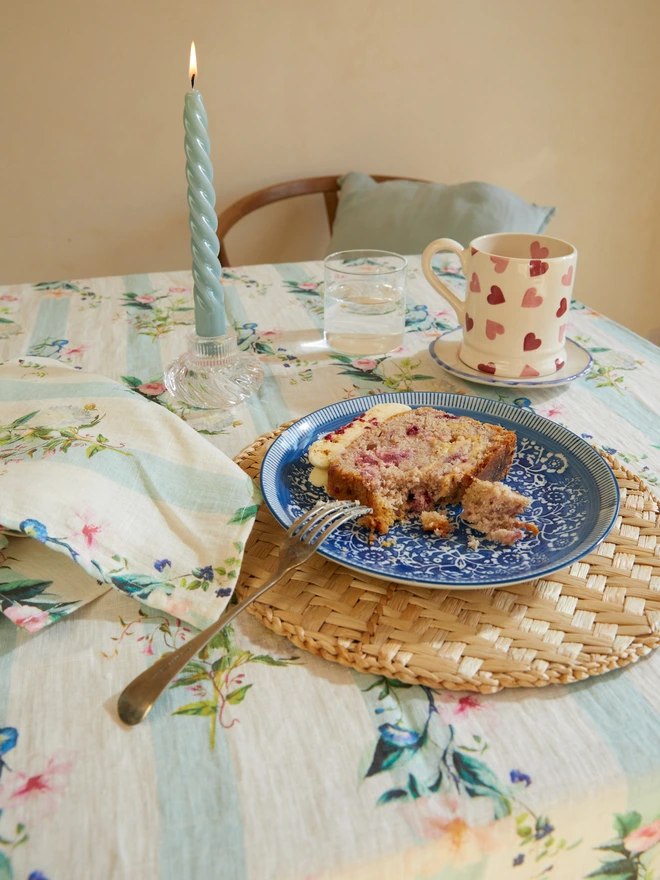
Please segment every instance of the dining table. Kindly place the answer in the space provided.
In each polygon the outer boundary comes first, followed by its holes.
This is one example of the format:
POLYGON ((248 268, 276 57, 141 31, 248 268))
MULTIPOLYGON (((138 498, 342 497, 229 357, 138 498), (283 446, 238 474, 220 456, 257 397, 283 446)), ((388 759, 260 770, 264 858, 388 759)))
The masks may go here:
MULTIPOLYGON (((136 675, 196 632, 192 626, 103 584, 91 602, 42 629, 7 613, 0 618, 0 880, 108 880, 112 878, 220 880, 480 880, 551 877, 649 880, 660 873, 660 651, 605 674, 545 687, 504 688, 492 694, 424 687, 350 668, 303 650, 244 611, 186 680, 168 688, 143 724, 128 728, 117 716, 117 696, 136 675)), ((323 339, 323 263, 318 261, 224 268, 222 277, 228 324, 237 334, 239 348, 257 355, 264 369, 263 384, 247 401, 223 413, 196 412, 172 399, 162 381, 167 365, 184 351, 193 320, 192 278, 189 270, 0 286, 0 362, 48 358, 113 380, 159 407, 169 408, 231 459, 261 436, 335 402, 389 392, 437 391, 499 400, 559 423, 617 461, 660 495, 660 348, 585 304, 596 296, 577 281, 567 334, 592 355, 585 374, 562 386, 512 387, 477 385, 443 370, 429 352, 429 345, 458 321, 424 278, 419 255, 409 257, 403 346, 386 355, 353 357, 330 351, 323 339)), ((442 256, 434 269, 460 292, 465 283, 454 256, 442 256)), ((0 575, 14 544, 0 553, 0 575)), ((0 445, 3 437, 3 393, 0 387, 0 445)))

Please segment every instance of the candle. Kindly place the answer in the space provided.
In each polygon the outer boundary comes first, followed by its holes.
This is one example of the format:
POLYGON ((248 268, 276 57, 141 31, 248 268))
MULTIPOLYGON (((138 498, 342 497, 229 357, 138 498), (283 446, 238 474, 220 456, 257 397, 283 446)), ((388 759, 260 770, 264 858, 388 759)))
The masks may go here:
POLYGON ((216 234, 217 226, 217 216, 215 212, 215 194, 212 183, 213 169, 210 157, 210 141, 207 131, 208 120, 201 94, 194 86, 197 69, 194 41, 191 46, 189 75, 191 80, 191 90, 185 96, 184 118, 186 165, 186 175, 188 187, 189 221, 191 236, 193 289, 196 332, 198 336, 207 337, 220 336, 226 333, 226 321, 224 303, 224 293, 221 281, 222 268, 218 259, 219 241, 216 234))

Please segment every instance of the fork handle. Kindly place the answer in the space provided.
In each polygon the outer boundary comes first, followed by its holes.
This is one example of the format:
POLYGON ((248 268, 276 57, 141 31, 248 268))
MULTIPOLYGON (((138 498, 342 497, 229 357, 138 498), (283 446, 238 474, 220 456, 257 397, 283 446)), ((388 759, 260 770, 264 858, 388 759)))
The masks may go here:
POLYGON ((214 623, 177 649, 164 655, 132 681, 124 690, 118 699, 118 713, 121 720, 128 725, 137 725, 145 718, 162 693, 179 672, 207 645, 209 641, 244 609, 269 589, 298 563, 280 563, 275 573, 260 587, 226 612, 214 623))

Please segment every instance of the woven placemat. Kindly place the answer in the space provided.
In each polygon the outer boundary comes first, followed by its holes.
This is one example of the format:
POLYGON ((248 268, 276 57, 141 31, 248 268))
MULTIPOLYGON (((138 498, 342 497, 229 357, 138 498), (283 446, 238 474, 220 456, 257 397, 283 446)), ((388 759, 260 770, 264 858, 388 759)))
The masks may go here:
MULTIPOLYGON (((607 454, 621 490, 621 511, 614 528, 596 550, 579 562, 544 579, 502 588, 473 591, 441 590, 406 586, 363 576, 315 554, 248 608, 263 624, 305 650, 365 673, 372 673, 432 687, 492 693, 505 687, 535 687, 581 680, 628 664, 651 651, 660 641, 660 519, 658 501, 640 479, 607 454)), ((238 591, 241 599, 275 570, 283 530, 262 504, 246 548, 238 591)), ((262 436, 235 458, 240 468, 257 478, 264 454, 286 425, 262 436)))

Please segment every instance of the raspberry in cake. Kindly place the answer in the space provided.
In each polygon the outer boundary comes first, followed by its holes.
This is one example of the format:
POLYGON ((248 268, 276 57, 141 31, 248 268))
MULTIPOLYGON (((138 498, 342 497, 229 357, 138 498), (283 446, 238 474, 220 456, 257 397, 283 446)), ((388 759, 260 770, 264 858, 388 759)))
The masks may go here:
POLYGON ((464 494, 462 500, 463 506, 462 519, 489 539, 509 546, 521 539, 526 531, 536 535, 539 530, 534 524, 521 522, 516 518, 525 511, 531 500, 499 482, 490 482, 479 479, 473 481, 464 494))
POLYGON ((516 435, 500 427, 427 407, 396 414, 360 433, 329 465, 327 493, 338 499, 355 499, 372 508, 374 512, 363 519, 363 524, 384 535, 394 522, 425 511, 434 511, 437 505, 459 503, 466 489, 475 479, 500 480, 508 473, 515 451, 516 435))
POLYGON ((317 486, 327 486, 328 470, 332 462, 340 457, 348 446, 365 432, 370 432, 384 421, 394 415, 404 412, 409 412, 411 408, 405 404, 393 403, 382 403, 372 407, 364 413, 354 418, 351 422, 320 438, 311 445, 308 452, 308 459, 314 468, 309 476, 310 482, 317 486))

